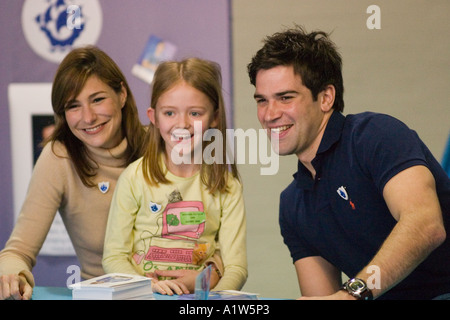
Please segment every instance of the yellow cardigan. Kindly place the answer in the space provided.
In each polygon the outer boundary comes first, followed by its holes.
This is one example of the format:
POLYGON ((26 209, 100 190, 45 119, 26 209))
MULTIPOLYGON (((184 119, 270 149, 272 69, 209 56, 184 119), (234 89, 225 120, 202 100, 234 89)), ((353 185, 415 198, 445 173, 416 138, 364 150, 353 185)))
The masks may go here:
POLYGON ((224 271, 222 278, 213 290, 232 289, 237 290, 242 289, 247 277, 246 234, 246 222, 242 186, 237 179, 230 178, 228 184, 229 192, 211 195, 203 183, 198 172, 192 176, 185 178, 175 176, 167 170, 166 176, 171 183, 149 186, 142 177, 142 158, 131 164, 123 173, 118 182, 113 198, 106 231, 103 264, 105 272, 124 272, 144 275, 155 271, 155 269, 164 270, 188 269, 201 270, 218 250, 222 258, 224 271))

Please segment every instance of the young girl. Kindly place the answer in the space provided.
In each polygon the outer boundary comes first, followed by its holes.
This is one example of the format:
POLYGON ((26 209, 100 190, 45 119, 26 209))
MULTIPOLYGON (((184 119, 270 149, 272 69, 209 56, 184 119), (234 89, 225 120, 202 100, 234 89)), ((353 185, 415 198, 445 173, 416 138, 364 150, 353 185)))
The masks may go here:
POLYGON ((221 88, 221 75, 219 65, 196 57, 179 62, 164 62, 157 69, 154 79, 151 103, 148 114, 151 123, 147 134, 148 147, 143 157, 130 165, 120 177, 112 201, 105 240, 103 263, 105 272, 123 272, 152 276, 153 290, 164 294, 180 294, 193 292, 196 276, 207 264, 212 264, 211 288, 240 290, 247 279, 246 236, 246 223, 243 196, 236 166, 226 164, 226 120, 221 88), (213 128, 220 131, 224 140, 222 152, 216 152, 214 161, 199 161, 198 154, 212 141, 203 141, 206 131, 213 128), (163 281, 157 277, 170 278, 163 281))

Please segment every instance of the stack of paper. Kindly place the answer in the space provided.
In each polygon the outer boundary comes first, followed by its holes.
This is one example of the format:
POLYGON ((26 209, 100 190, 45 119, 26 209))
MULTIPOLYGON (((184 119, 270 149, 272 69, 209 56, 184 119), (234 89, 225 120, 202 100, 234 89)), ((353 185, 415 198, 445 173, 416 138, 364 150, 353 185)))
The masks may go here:
POLYGON ((113 300, 136 299, 154 299, 151 287, 151 278, 149 278, 142 276, 118 273, 111 273, 70 285, 69 288, 72 289, 72 300, 113 300))

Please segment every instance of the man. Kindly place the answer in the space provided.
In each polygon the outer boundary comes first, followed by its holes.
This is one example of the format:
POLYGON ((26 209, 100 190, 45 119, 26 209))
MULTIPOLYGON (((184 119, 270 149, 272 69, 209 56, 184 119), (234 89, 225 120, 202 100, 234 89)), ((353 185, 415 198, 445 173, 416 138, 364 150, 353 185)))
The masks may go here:
POLYGON ((278 140, 280 155, 295 154, 298 158, 298 170, 292 182, 282 193, 280 199, 280 220, 281 233, 293 259, 303 297, 315 297, 335 299, 432 299, 450 292, 450 242, 445 228, 450 222, 450 179, 414 131, 390 116, 366 112, 361 114, 344 116, 343 85, 340 55, 325 32, 306 33, 300 26, 273 35, 265 39, 264 46, 256 53, 248 67, 251 82, 255 87, 258 119, 273 139, 278 140), (350 279, 342 285, 341 272, 345 273, 350 279))

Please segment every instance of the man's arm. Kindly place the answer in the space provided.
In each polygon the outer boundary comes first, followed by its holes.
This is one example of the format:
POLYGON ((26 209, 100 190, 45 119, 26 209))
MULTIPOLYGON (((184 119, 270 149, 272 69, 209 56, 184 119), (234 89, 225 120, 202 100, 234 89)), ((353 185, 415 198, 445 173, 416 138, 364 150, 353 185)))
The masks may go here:
MULTIPOLYGON (((407 276, 436 248, 445 240, 446 234, 443 224, 442 213, 436 191, 434 178, 429 170, 423 166, 414 166, 403 171, 394 176, 384 187, 383 195, 392 215, 398 222, 370 263, 358 273, 357 277, 366 281, 373 273, 369 268, 376 265, 380 271, 380 287, 372 289, 374 298, 382 294, 397 284, 407 276)), ((342 290, 326 298, 339 299, 347 299, 350 295, 342 290)))
POLYGON ((319 256, 311 256, 313 257, 308 257, 297 260, 294 264, 296 269, 298 279, 301 292, 303 297, 314 296, 325 296, 336 292, 341 285, 341 272, 326 260, 319 256))
POLYGON ((383 195, 392 215, 398 222, 378 252, 372 260, 357 276, 365 280, 370 276, 371 272, 367 272, 368 267, 374 265, 379 267, 380 273, 380 287, 372 290, 375 298, 394 286, 407 276, 436 248, 445 240, 446 234, 442 217, 442 213, 436 191, 434 178, 428 168, 421 166, 414 166, 399 173, 386 184, 383 191, 383 195))

